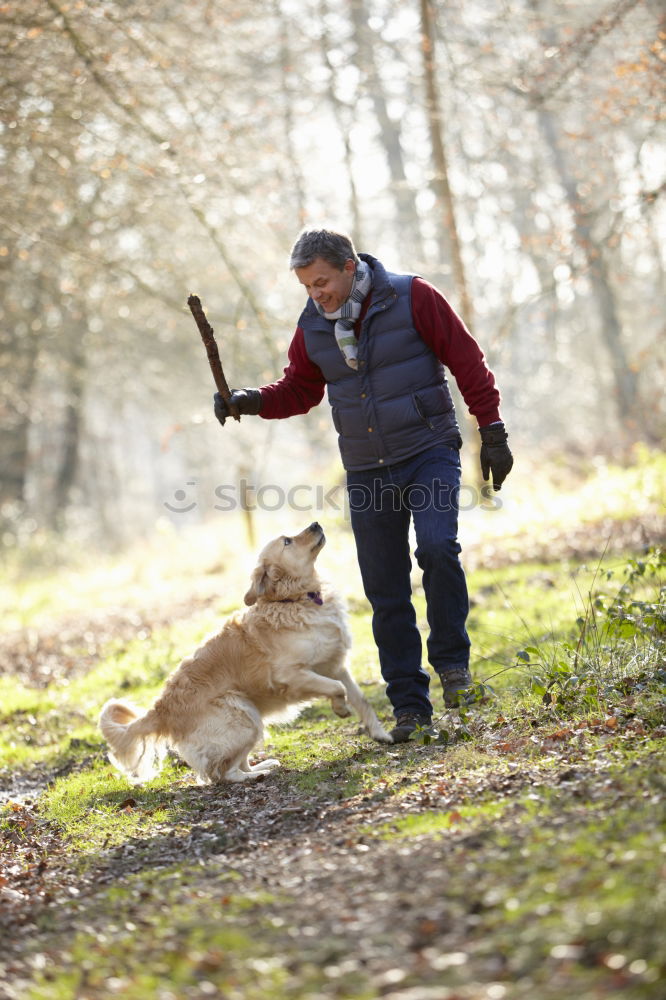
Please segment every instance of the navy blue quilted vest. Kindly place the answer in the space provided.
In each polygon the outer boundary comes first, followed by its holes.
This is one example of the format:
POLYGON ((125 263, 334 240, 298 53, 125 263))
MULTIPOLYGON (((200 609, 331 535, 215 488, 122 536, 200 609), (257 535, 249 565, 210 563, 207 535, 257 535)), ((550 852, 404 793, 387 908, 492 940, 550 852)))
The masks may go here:
POLYGON ((359 254, 373 269, 372 301, 363 322, 358 344, 358 371, 347 365, 336 342, 333 322, 322 317, 310 299, 299 320, 309 358, 319 367, 325 378, 343 464, 347 470, 362 470, 404 461, 437 443, 460 447, 460 434, 443 365, 424 342, 414 327, 411 310, 411 275, 390 273, 371 255, 359 254))

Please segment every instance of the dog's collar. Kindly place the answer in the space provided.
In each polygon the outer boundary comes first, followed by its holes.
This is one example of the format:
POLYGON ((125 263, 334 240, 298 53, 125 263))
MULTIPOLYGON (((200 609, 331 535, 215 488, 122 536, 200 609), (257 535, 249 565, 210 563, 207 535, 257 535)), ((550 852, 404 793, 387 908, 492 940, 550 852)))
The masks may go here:
MULTIPOLYGON (((308 598, 318 605, 323 605, 323 600, 319 591, 315 592, 308 592, 307 595, 308 598)), ((295 603, 295 599, 282 599, 279 603, 295 603)))

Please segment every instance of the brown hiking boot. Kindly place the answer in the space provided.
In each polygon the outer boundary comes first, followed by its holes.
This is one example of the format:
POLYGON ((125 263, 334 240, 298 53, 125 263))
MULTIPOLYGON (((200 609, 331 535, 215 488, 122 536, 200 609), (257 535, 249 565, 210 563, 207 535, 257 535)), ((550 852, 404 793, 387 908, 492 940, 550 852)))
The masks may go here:
POLYGON ((408 741, 412 735, 427 734, 432 739, 437 738, 437 732, 432 726, 430 716, 422 715, 415 713, 404 712, 396 715, 396 726, 389 732, 392 738, 394 743, 400 743, 408 741))
POLYGON ((441 672, 440 676, 443 686, 445 707, 454 708, 463 705, 468 705, 477 700, 474 683, 468 667, 460 667, 441 672))

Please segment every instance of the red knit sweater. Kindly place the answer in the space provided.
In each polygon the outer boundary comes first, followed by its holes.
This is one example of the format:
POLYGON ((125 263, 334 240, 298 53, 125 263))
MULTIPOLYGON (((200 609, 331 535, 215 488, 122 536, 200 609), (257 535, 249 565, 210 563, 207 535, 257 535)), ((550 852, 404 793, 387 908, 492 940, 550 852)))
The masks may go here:
MULTIPOLYGON (((412 283, 412 311, 414 326, 426 344, 454 376, 466 404, 482 427, 501 419, 499 412, 500 395, 481 349, 442 294, 424 279, 415 277, 412 283)), ((320 403, 323 397, 326 383, 321 370, 308 357, 305 346, 303 329, 297 327, 288 351, 289 362, 281 379, 261 388, 262 400, 261 417, 268 419, 282 418, 304 413, 320 403)), ((364 303, 355 331, 358 338, 362 320, 371 302, 371 293, 364 303)))

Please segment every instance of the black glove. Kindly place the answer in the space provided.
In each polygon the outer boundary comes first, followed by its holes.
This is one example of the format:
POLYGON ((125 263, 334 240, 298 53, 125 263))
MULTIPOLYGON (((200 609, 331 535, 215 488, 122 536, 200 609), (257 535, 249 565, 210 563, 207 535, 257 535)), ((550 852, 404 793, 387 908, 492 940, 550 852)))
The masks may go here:
POLYGON ((491 471, 493 489, 498 491, 513 466, 513 457, 507 443, 508 436, 503 423, 499 422, 491 425, 479 428, 482 441, 480 456, 481 467, 484 480, 488 480, 491 471))
MULTIPOLYGON (((256 415, 260 412, 262 404, 262 398, 261 393, 258 389, 251 388, 247 389, 232 389, 230 402, 236 405, 240 414, 256 415)), ((214 414, 223 427, 226 420, 230 415, 230 410, 228 405, 218 391, 213 396, 214 402, 214 414)))

